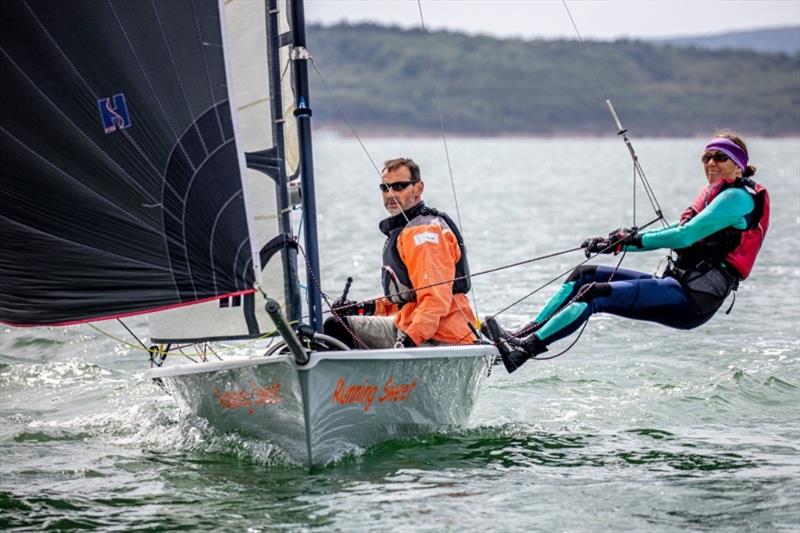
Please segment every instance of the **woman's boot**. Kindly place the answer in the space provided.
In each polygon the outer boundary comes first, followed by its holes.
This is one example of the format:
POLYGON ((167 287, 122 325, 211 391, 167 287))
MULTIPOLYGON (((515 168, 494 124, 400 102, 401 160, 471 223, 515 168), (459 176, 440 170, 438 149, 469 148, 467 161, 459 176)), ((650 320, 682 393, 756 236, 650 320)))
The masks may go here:
POLYGON ((505 367, 509 373, 512 373, 529 359, 547 351, 546 345, 534 334, 530 334, 527 338, 517 339, 508 332, 502 329, 493 318, 485 319, 482 330, 497 346, 505 367))
POLYGON ((493 324, 494 331, 504 339, 512 338, 519 339, 527 336, 535 332, 543 326, 545 322, 536 322, 534 321, 527 324, 515 331, 508 331, 501 327, 493 318, 486 318, 484 322, 481 325, 481 332, 486 336, 496 342, 494 338, 490 334, 489 330, 486 324, 490 320, 493 324))

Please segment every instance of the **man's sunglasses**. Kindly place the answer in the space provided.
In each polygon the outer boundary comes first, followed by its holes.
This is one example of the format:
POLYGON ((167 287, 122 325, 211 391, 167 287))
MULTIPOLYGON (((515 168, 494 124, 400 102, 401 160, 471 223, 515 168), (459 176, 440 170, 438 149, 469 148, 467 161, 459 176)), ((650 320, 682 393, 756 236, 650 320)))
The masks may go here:
POLYGON ((415 184, 420 180, 409 180, 411 181, 396 182, 388 184, 384 183, 380 183, 379 187, 382 192, 388 192, 390 188, 394 191, 398 192, 403 190, 409 186, 415 184))
POLYGON ((721 163, 729 160, 730 159, 726 154, 719 152, 713 153, 715 154, 706 153, 700 158, 704 164, 708 163, 712 158, 716 162, 721 163))

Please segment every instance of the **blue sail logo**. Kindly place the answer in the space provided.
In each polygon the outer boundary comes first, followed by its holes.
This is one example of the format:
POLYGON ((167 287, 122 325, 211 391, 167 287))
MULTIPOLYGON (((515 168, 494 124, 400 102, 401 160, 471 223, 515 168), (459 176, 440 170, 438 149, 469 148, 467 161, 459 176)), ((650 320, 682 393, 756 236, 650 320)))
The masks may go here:
POLYGON ((131 123, 124 95, 123 93, 119 93, 110 98, 103 98, 98 101, 98 105, 104 130, 106 134, 113 132, 118 129, 124 129, 130 127, 131 123))

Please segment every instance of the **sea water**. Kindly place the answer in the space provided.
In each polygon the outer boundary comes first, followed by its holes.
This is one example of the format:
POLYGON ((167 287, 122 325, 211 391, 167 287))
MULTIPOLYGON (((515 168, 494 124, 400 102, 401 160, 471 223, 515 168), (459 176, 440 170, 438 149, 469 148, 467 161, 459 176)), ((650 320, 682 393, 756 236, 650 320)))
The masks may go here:
MULTIPOLYGON (((689 332, 607 316, 594 316, 578 343, 565 355, 548 362, 531 362, 512 375, 494 366, 467 428, 357 450, 332 465, 310 468, 290 464, 272 444, 240 435, 221 434, 179 411, 167 394, 140 376, 148 361, 134 339, 115 323, 97 324, 111 338, 88 326, 36 329, 0 328, 0 527, 10 529, 368 530, 641 531, 800 530, 800 140, 750 139, 750 152, 760 180, 771 190, 773 211, 770 231, 751 278, 742 284, 730 315, 721 312, 703 327, 689 332)), ((575 247, 585 238, 655 218, 653 208, 634 178, 629 154, 619 139, 449 139, 450 166, 441 139, 364 139, 364 144, 377 167, 386 158, 403 155, 416 159, 422 167, 426 202, 459 218, 469 249, 473 273, 575 247)), ((382 238, 376 223, 384 216, 374 167, 357 141, 322 134, 315 141, 323 291, 334 299, 353 275, 352 299, 378 296, 382 238)), ((705 182, 699 160, 704 139, 642 139, 633 141, 665 218, 673 222, 705 182)), ((481 315, 494 314, 576 265, 584 258, 579 252, 474 277, 474 303, 481 315)), ((502 325, 513 326, 529 321, 555 288, 552 284, 498 315, 502 325)), ((622 266, 654 272, 662 253, 627 254, 622 266)), ((132 317, 126 324, 145 336, 146 320, 132 317)), ((620 257, 606 257, 599 262, 614 265, 620 257)))

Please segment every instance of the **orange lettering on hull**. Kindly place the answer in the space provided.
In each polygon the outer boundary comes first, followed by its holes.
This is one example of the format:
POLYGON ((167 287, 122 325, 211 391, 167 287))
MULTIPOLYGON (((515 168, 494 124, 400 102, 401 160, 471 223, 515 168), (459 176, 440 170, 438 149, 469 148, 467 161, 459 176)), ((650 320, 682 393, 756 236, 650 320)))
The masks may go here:
POLYGON ((247 408, 248 414, 254 414, 253 406, 259 406, 276 404, 282 401, 280 395, 281 383, 275 383, 265 387, 259 387, 253 382, 250 390, 245 389, 229 391, 223 391, 215 387, 213 393, 217 398, 222 409, 232 409, 247 408))
POLYGON ((377 400, 381 403, 388 402, 402 402, 406 401, 416 386, 416 380, 405 384, 394 384, 393 380, 390 376, 383 388, 384 394, 377 400))
POLYGON ((257 388, 253 383, 253 397, 256 405, 265 405, 276 404, 281 402, 280 392, 281 384, 278 382, 267 387, 257 388))
POLYGON ((252 403, 248 392, 244 390, 236 391, 221 391, 215 388, 213 392, 218 399, 221 407, 225 409, 235 409, 245 407, 251 407, 252 403))
MULTIPOLYGON (((379 387, 369 383, 367 379, 363 384, 356 384, 348 385, 343 377, 340 377, 337 382, 332 395, 332 403, 343 405, 361 405, 364 411, 368 411, 373 404, 379 391, 379 387)), ((395 383, 390 376, 382 388, 383 394, 377 398, 378 403, 397 402, 403 402, 407 400, 416 386, 416 380, 406 383, 395 383)))
POLYGON ((366 411, 370 408, 378 391, 378 386, 367 383, 356 385, 347 385, 344 378, 339 378, 333 393, 332 402, 342 405, 355 404, 363 404, 363 410, 366 411))

